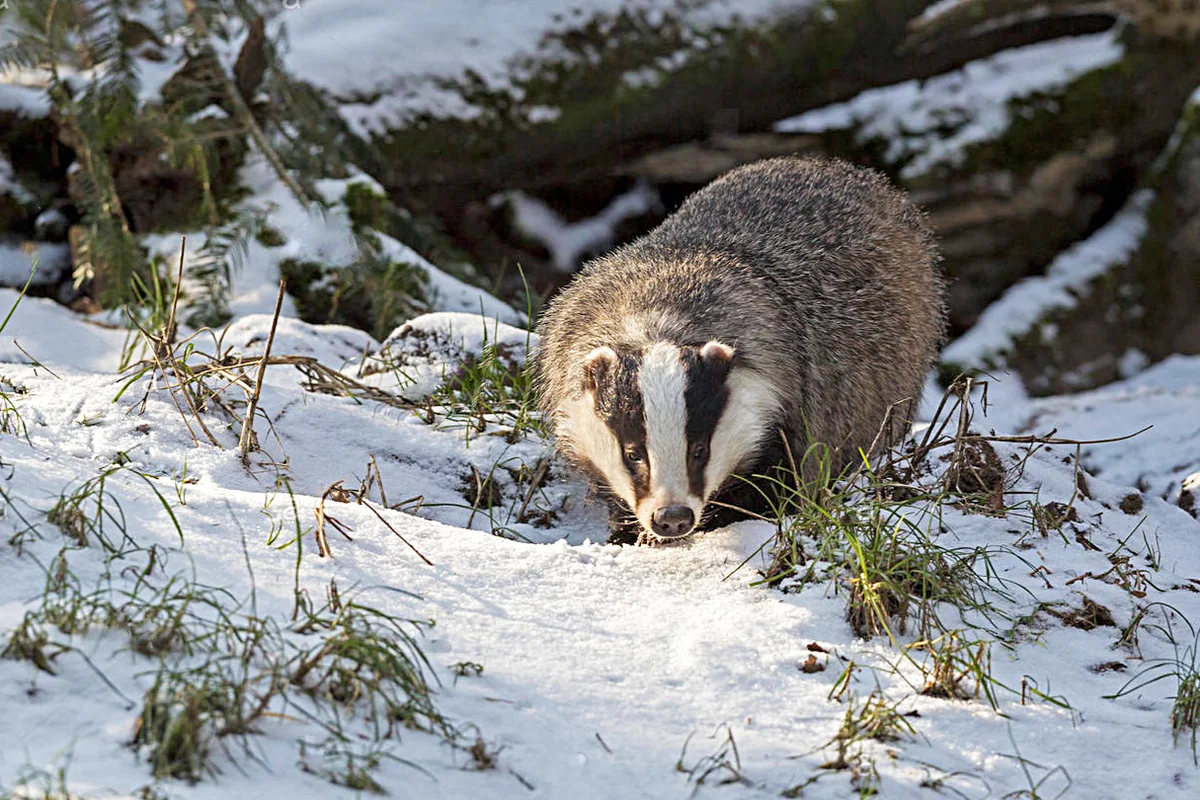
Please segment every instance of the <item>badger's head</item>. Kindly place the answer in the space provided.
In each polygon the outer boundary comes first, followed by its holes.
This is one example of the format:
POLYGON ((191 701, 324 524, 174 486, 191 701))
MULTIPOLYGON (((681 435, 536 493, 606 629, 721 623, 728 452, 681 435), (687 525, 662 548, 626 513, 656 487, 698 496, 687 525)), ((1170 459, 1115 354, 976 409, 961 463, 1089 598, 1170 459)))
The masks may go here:
POLYGON ((779 403, 767 380, 737 358, 734 349, 716 340, 704 344, 680 346, 661 341, 642 349, 600 347, 587 354, 582 361, 582 394, 559 407, 557 429, 561 446, 602 480, 614 495, 626 503, 644 532, 666 540, 689 535, 700 521, 706 504, 738 471, 749 467, 774 431, 779 403))

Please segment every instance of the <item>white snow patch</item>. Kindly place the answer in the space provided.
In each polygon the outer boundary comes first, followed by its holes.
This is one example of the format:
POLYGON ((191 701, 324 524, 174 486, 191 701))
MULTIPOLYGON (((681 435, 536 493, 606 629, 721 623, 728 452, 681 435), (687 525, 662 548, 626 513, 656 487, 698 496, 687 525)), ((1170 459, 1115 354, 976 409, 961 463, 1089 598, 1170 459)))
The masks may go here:
POLYGON ((16 179, 12 164, 4 153, 0 153, 0 194, 9 194, 22 205, 30 202, 34 199, 29 193, 16 179))
POLYGON ((44 285, 57 282, 64 271, 70 267, 70 252, 67 244, 36 242, 14 242, 0 235, 0 286, 19 287, 24 285, 36 265, 37 270, 30 285, 44 285))
POLYGON ((346 366, 343 371, 361 378, 370 385, 394 392, 414 401, 427 396, 447 379, 453 377, 457 369, 471 356, 477 356, 488 346, 496 348, 510 364, 523 365, 530 350, 536 345, 537 337, 533 333, 501 322, 495 318, 465 313, 439 312, 416 317, 400 326, 371 354, 346 366))
POLYGON ((1149 365, 1150 361, 1149 357, 1143 352, 1135 348, 1130 348, 1121 355, 1117 362, 1118 374, 1123 378, 1128 378, 1142 371, 1149 365))
POLYGON ((10 73, 0 73, 0 111, 16 111, 30 117, 42 117, 49 113, 50 105, 44 88, 17 83, 17 75, 10 73))
POLYGON ((1084 446, 1084 462, 1088 468, 1109 482, 1127 486, 1141 484, 1150 495, 1169 497, 1189 474, 1200 469, 1200 356, 1175 355, 1123 381, 1075 395, 1042 398, 1031 401, 1023 429, 1043 433, 1055 428, 1058 436, 1089 440, 1125 436, 1145 428, 1149 429, 1130 440, 1118 443, 1084 446))
POLYGON ((1012 49, 969 63, 960 69, 922 81, 914 80, 865 91, 848 101, 829 105, 775 123, 774 130, 787 133, 811 133, 854 128, 859 141, 882 139, 887 142, 886 157, 893 162, 911 158, 900 173, 904 178, 924 174, 937 164, 956 164, 969 145, 997 137, 1011 124, 1010 101, 1038 93, 1061 89, 1080 75, 1118 62, 1125 52, 1115 29, 1102 33, 1063 38, 1012 49))
POLYGON ((27 363, 29 359, 14 342, 18 342, 30 356, 56 370, 61 367, 95 373, 111 373, 116 371, 121 361, 121 351, 129 333, 124 329, 90 323, 61 305, 45 298, 23 297, 18 304, 19 290, 0 288, 0 320, 16 303, 16 309, 0 337, 0 362, 27 363))
POLYGON ((920 23, 928 22, 969 1, 970 0, 938 0, 926 7, 916 19, 915 22, 920 23))
POLYGON ((624 220, 644 215, 659 207, 660 201, 656 191, 646 183, 640 181, 633 189, 614 198, 597 216, 569 223, 543 201, 519 191, 511 191, 494 196, 489 201, 492 206, 507 204, 512 213, 512 223, 520 232, 545 246, 549 250, 554 268, 564 272, 574 271, 586 256, 612 247, 615 237, 615 226, 624 220))
POLYGON ((1086 291, 1091 280, 1126 262, 1136 251, 1147 229, 1146 214, 1155 196, 1153 190, 1143 189, 1135 193, 1113 219, 1089 238, 1070 247, 1054 259, 1044 276, 1027 278, 1015 284, 985 310, 973 327, 945 348, 941 357, 943 361, 974 367, 986 366, 1010 347, 1013 337, 1028 331, 1051 311, 1074 307, 1080 294, 1086 291))

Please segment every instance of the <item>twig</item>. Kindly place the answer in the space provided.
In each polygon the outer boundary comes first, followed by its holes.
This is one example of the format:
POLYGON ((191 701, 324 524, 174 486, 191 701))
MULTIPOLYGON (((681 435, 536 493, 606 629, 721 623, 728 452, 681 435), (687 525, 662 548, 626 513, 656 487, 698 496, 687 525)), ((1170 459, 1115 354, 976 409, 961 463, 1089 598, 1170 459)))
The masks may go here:
MULTIPOLYGON (((1146 426, 1139 430, 1122 436, 1102 439, 1082 440, 1049 436, 1028 435, 1022 436, 989 436, 974 434, 961 437, 962 441, 980 441, 1025 444, 1082 445, 1091 445, 1113 443, 1129 440, 1153 428, 1152 424, 1146 426)), ((959 439, 957 438, 935 443, 930 446, 931 450, 937 448, 955 444, 959 439)))
POLYGON ((176 333, 176 315, 184 269, 186 246, 186 234, 181 234, 180 257, 174 289, 172 303, 166 328, 163 335, 164 345, 169 346, 173 344, 176 333))
POLYGON ((281 279, 278 292, 269 334, 256 378, 253 392, 248 399, 248 404, 238 445, 244 462, 247 460, 252 446, 256 448, 254 437, 253 423, 256 412, 267 365, 270 359, 270 353, 278 323, 287 282, 281 279))
POLYGON ((480 472, 473 464, 469 466, 475 483, 475 496, 470 515, 465 528, 471 529, 476 515, 483 497, 484 487, 485 482, 480 472))
POLYGON ((525 495, 516 517, 517 521, 522 523, 526 521, 526 510, 540 484, 548 470, 550 461, 549 457, 543 457, 540 462, 532 478, 529 489, 525 495))
POLYGON ((24 349, 14 337, 13 342, 14 346, 23 354, 28 358, 33 366, 41 368, 45 370, 54 377, 61 380, 61 376, 39 361, 24 349))
MULTIPOLYGON (((957 434, 954 438, 954 451, 951 464, 957 467, 946 471, 946 482, 948 486, 953 475, 955 486, 949 487, 957 491, 961 491, 962 475, 962 467, 967 464, 963 452, 969 430, 971 418, 971 410, 970 395, 973 378, 969 375, 963 376, 959 407, 959 421, 957 434)), ((974 478, 981 483, 977 468, 972 464, 970 468, 974 478)))
MULTIPOLYGON (((143 400, 143 407, 155 382, 157 374, 161 373, 166 381, 167 370, 163 363, 160 348, 155 338, 143 328, 127 307, 126 313, 130 321, 151 344, 151 353, 153 360, 150 385, 143 400)), ((174 388, 168 381, 165 386, 172 401, 180 415, 196 446, 201 444, 190 423, 188 417, 175 394, 174 388)), ((213 445, 219 444, 199 417, 199 413, 192 403, 189 393, 183 388, 184 399, 189 409, 208 438, 213 445)), ((170 354, 173 372, 180 387, 182 387, 182 380, 179 376, 177 360, 170 354)))
MULTIPOLYGON (((942 413, 958 381, 957 377, 945 391, 925 431, 920 443, 913 452, 910 464, 910 471, 915 471, 916 467, 924 458, 931 446, 930 442, 939 440, 953 414, 953 409, 943 418, 942 413), (934 426, 941 419, 941 424, 935 432, 934 426)), ((961 402, 961 397, 955 394, 956 401, 961 402)), ((987 385, 984 381, 985 391, 987 385)))
POLYGON ((323 558, 332 556, 325 531, 326 522, 331 525, 349 541, 354 541, 348 532, 349 528, 334 517, 327 515, 324 508, 325 501, 335 492, 346 492, 341 486, 342 481, 340 480, 327 487, 322 494, 317 504, 314 508, 314 514, 316 521, 314 532, 314 537, 317 543, 319 556, 323 558))
POLYGON ((374 454, 370 454, 371 463, 374 469, 375 477, 378 483, 380 497, 382 506, 388 508, 389 506, 386 497, 382 476, 374 454))
POLYGON ((373 506, 369 501, 363 503, 380 521, 429 566, 434 566, 432 562, 425 556, 410 542, 393 527, 373 506))
POLYGON ((1080 492, 1080 483, 1079 479, 1081 468, 1081 444, 1077 444, 1075 453, 1074 470, 1073 491, 1070 499, 1067 505, 1067 509, 1063 514, 1063 520, 1070 516, 1080 492))

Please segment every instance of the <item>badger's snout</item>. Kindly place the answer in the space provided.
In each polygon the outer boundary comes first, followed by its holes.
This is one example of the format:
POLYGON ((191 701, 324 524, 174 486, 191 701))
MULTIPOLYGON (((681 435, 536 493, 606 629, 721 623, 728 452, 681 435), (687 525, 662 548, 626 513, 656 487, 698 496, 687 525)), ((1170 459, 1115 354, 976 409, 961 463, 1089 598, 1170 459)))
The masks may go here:
POLYGON ((679 538, 690 533, 695 524, 695 514, 689 506, 680 504, 662 507, 652 513, 652 527, 654 534, 662 538, 679 538))

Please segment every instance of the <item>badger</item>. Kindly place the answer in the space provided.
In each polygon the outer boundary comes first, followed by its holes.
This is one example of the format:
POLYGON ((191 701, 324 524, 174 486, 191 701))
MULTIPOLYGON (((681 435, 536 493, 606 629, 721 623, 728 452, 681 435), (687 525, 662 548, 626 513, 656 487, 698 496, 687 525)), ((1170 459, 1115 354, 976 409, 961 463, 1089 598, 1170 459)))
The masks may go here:
POLYGON ((610 542, 674 540, 725 522, 740 481, 795 462, 814 445, 824 445, 834 472, 861 459, 878 442, 899 433, 931 367, 944 332, 944 302, 935 239, 923 213, 880 173, 826 157, 783 157, 737 167, 693 194, 652 232, 588 263, 549 304, 539 323, 540 344, 534 358, 538 400, 565 459, 591 478, 610 505, 610 542))

